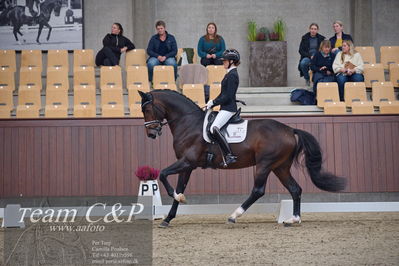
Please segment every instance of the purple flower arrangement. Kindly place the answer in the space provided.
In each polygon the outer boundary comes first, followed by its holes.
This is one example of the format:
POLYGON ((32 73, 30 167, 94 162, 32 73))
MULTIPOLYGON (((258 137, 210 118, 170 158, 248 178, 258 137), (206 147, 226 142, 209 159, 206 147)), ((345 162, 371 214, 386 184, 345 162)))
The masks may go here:
POLYGON ((158 178, 160 171, 160 170, 153 168, 152 168, 149 166, 140 166, 135 172, 135 174, 138 178, 140 181, 155 180, 158 178))

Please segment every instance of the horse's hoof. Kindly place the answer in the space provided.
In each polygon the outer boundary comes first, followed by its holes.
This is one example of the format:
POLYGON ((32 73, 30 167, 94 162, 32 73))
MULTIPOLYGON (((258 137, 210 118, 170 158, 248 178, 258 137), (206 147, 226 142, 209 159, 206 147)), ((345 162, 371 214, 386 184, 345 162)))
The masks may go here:
POLYGON ((165 221, 161 221, 163 222, 159 225, 159 228, 168 228, 169 227, 169 223, 165 221))
POLYGON ((235 219, 231 217, 229 217, 227 221, 229 225, 230 224, 235 224, 236 223, 236 219, 235 219))
POLYGON ((300 225, 301 224, 301 220, 300 216, 294 216, 284 221, 283 222, 284 226, 287 227, 296 225, 300 225))
POLYGON ((186 198, 185 198, 184 194, 180 193, 177 195, 178 200, 177 198, 177 201, 183 204, 186 204, 187 202, 186 198))

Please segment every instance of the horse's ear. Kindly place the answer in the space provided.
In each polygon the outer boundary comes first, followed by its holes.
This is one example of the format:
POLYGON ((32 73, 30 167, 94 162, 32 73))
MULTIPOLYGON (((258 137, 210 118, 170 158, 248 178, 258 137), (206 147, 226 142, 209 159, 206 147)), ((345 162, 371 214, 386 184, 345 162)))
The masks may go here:
POLYGON ((138 92, 143 100, 147 99, 148 98, 146 93, 143 92, 139 90, 138 92))

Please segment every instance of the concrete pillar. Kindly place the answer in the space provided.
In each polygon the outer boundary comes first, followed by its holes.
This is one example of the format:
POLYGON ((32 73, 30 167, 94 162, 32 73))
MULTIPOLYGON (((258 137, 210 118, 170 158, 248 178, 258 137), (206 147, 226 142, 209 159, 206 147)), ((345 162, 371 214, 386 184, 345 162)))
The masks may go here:
POLYGON ((373 46, 373 29, 372 24, 373 26, 372 5, 372 0, 352 0, 350 3, 351 30, 353 39, 354 39, 355 46, 373 46))
POLYGON ((134 42, 137 48, 142 48, 146 49, 150 38, 155 32, 155 23, 156 17, 155 19, 156 5, 155 0, 133 0, 133 11, 132 15, 134 22, 134 42))

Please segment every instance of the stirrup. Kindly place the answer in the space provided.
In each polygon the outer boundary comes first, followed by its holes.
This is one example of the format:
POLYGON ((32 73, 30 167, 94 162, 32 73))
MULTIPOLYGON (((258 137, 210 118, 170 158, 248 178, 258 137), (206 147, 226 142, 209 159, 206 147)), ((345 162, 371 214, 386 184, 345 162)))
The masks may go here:
POLYGON ((223 164, 222 162, 224 168, 226 168, 228 165, 236 162, 237 156, 235 156, 231 154, 227 154, 226 156, 224 156, 223 164))

